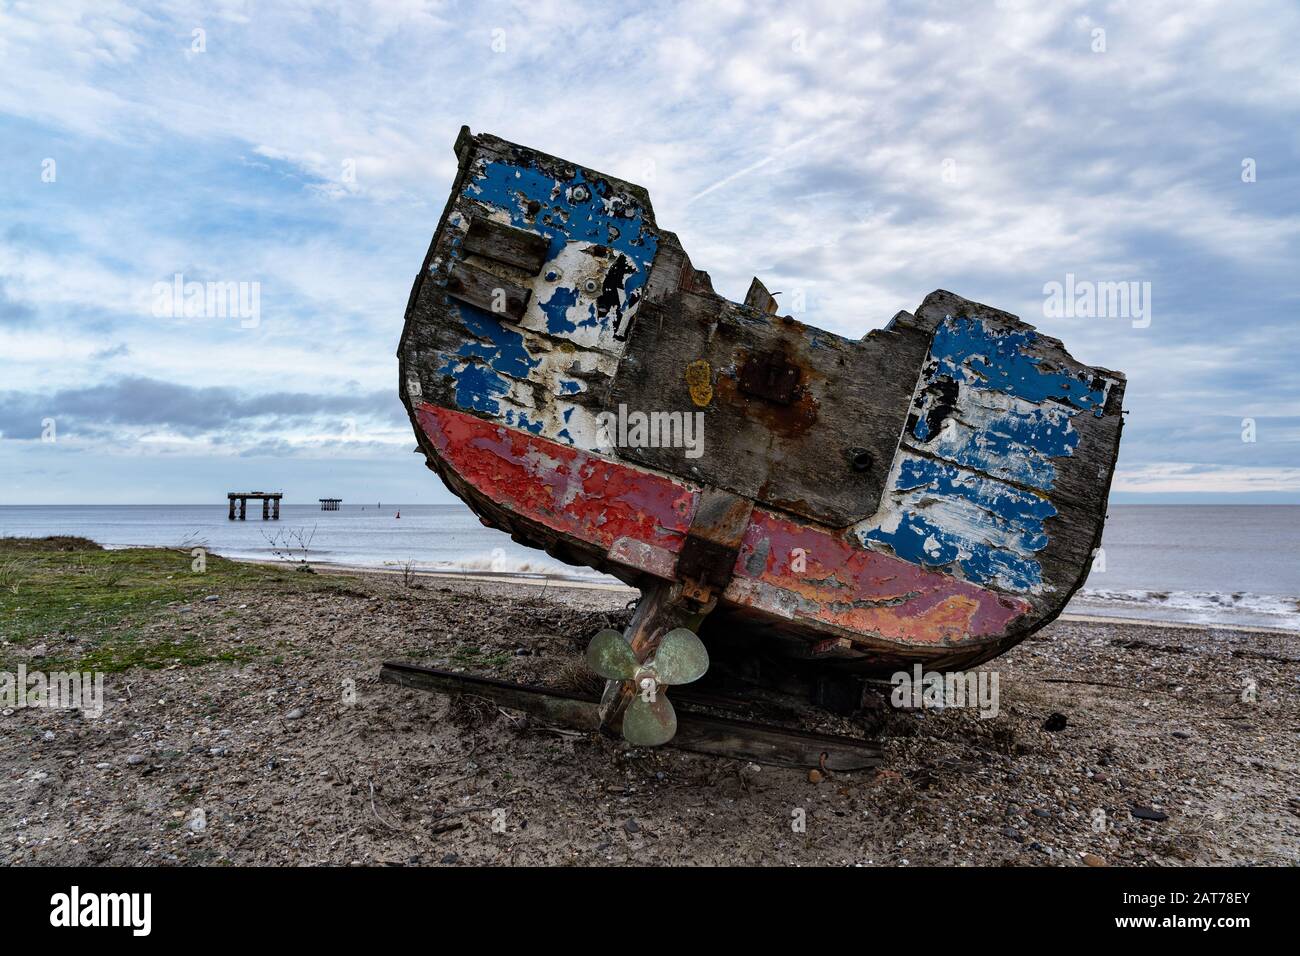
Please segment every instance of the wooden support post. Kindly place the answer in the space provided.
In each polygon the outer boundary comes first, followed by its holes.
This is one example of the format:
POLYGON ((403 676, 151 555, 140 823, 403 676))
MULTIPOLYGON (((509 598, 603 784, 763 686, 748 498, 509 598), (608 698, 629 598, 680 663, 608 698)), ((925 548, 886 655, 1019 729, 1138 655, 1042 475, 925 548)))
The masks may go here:
POLYGON ((235 500, 233 496, 228 496, 229 508, 228 519, 233 521, 235 518, 235 500))
POLYGON ((273 520, 280 520, 280 497, 276 496, 273 500, 273 520))
POLYGON ((246 515, 247 497, 240 497, 239 502, 239 520, 246 520, 246 515))
POLYGON ((262 498, 262 520, 264 521, 269 520, 270 510, 270 498, 262 498))

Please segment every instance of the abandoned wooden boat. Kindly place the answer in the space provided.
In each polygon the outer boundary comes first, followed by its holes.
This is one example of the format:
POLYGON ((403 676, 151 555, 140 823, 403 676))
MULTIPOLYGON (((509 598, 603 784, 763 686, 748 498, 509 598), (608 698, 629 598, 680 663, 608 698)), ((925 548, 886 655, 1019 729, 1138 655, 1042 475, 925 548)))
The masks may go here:
POLYGON ((819 705, 852 711, 866 677, 918 663, 935 670, 968 668, 997 655, 1056 617, 1085 578, 1099 540, 1122 427, 1123 375, 1075 362, 1059 343, 1007 313, 939 290, 856 341, 781 316, 774 296, 755 278, 743 303, 724 299, 655 217, 646 190, 618 178, 463 128, 455 146, 460 171, 409 300, 399 352, 401 394, 428 465, 486 524, 566 562, 597 568, 642 590, 629 631, 595 635, 587 660, 609 682, 597 716, 636 744, 670 740, 677 721, 663 688, 717 672, 738 685, 803 693, 819 705))

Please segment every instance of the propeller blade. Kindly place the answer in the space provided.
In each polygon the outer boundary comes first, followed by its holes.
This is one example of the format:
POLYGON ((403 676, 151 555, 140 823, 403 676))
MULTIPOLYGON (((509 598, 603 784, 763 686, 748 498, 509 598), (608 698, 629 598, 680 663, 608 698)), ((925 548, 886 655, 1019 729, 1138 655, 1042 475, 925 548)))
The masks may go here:
POLYGON ((622 731, 624 738, 634 746, 659 746, 672 739, 677 729, 677 720, 674 708, 661 688, 655 695, 653 703, 647 702, 641 694, 634 696, 623 716, 622 731))
POLYGON ((653 667, 660 683, 671 685, 679 685, 693 682, 704 675, 709 665, 709 656, 704 644, 692 631, 686 628, 677 628, 668 632, 662 639, 654 654, 653 667))
POLYGON ((611 629, 603 629, 593 637, 586 652, 586 661, 590 669, 600 676, 612 680, 629 680, 636 675, 638 667, 636 656, 631 647, 619 632, 611 629))

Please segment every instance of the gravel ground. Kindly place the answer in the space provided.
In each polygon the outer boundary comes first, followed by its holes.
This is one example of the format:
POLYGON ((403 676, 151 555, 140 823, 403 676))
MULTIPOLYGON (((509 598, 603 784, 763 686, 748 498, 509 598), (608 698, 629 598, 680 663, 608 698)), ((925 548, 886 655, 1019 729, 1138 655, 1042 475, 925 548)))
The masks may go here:
MULTIPOLYGON (((999 673, 1001 713, 988 720, 965 708, 892 715, 881 770, 813 779, 802 772, 660 750, 633 750, 595 734, 559 730, 469 699, 458 702, 377 682, 379 663, 390 658, 555 685, 574 685, 581 645, 597 628, 624 620, 629 593, 424 578, 412 589, 395 575, 354 575, 332 592, 276 595, 236 592, 161 610, 150 630, 220 650, 265 649, 253 662, 127 670, 107 677, 103 716, 37 709, 6 710, 0 720, 0 863, 9 864, 499 865, 503 864, 1148 865, 1300 863, 1300 635, 1060 620, 990 665, 999 673)), ((17 650, 38 670, 42 647, 17 650)))

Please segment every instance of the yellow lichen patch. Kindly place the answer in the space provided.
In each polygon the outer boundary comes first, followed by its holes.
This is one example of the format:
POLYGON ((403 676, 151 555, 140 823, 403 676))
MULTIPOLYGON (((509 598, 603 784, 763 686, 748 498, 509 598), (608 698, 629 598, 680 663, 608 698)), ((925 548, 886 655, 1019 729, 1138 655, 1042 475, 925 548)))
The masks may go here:
POLYGON ((711 382, 711 368, 708 362, 702 358, 688 364, 685 369, 685 377, 693 403, 698 407, 704 408, 711 402, 713 395, 713 390, 711 382))

